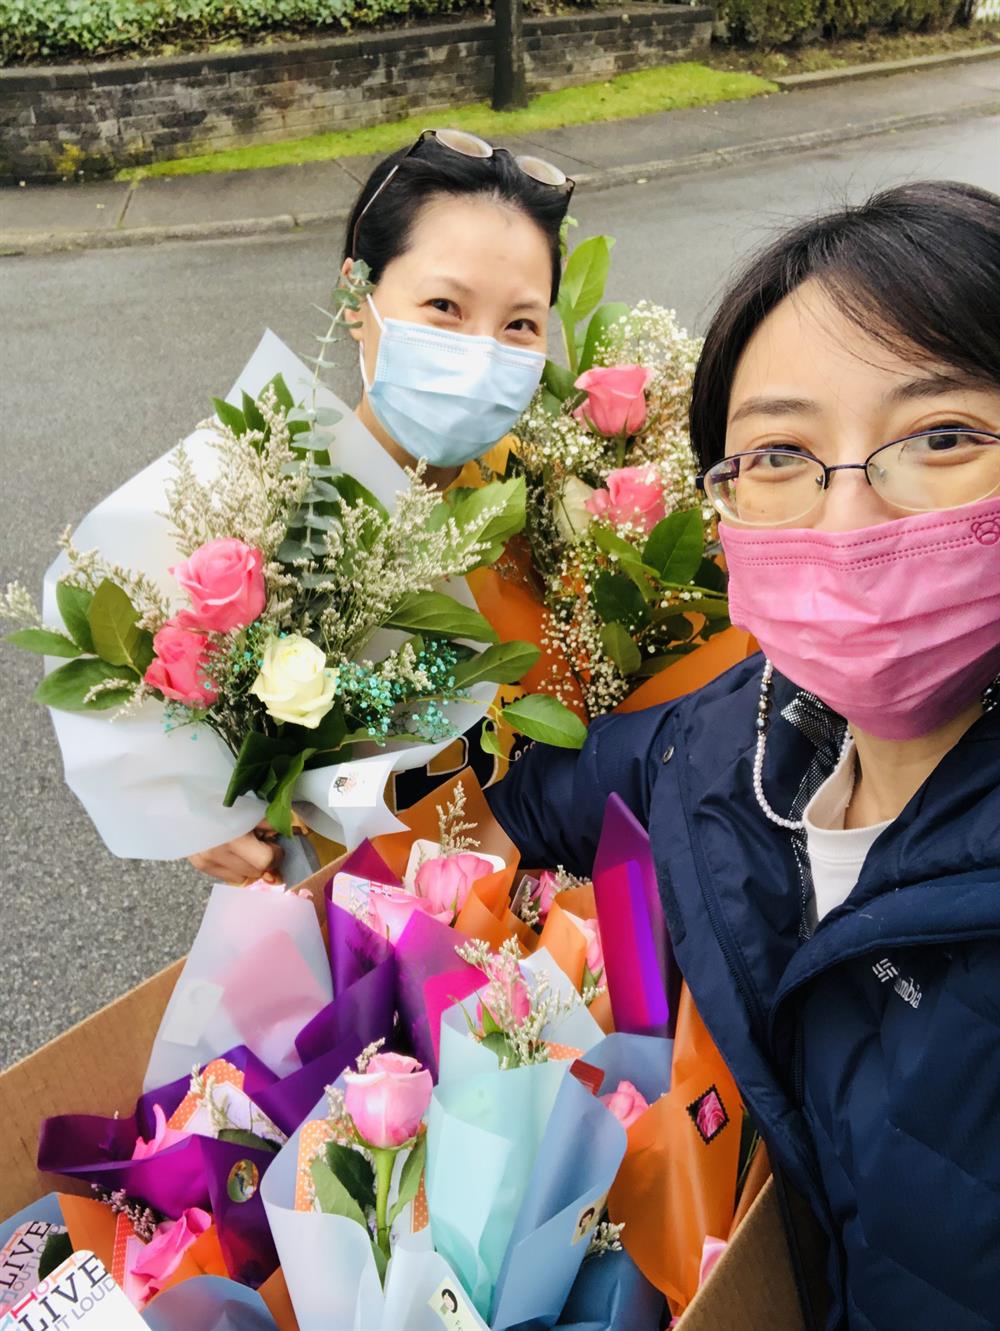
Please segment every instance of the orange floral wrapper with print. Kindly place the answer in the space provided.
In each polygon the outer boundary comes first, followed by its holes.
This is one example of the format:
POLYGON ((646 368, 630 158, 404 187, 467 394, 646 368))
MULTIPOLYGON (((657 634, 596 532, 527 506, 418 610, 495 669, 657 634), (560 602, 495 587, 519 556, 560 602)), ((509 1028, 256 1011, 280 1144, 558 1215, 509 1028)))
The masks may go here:
POLYGON ((685 1309, 697 1290, 705 1236, 728 1235, 734 1212, 742 1118, 741 1101, 734 1081, 706 1030, 685 985, 681 993, 673 1054, 670 1091, 651 1106, 629 1130, 626 1156, 607 1200, 611 1220, 625 1225, 621 1240, 630 1256, 649 1281, 667 1295, 675 1315, 685 1309))

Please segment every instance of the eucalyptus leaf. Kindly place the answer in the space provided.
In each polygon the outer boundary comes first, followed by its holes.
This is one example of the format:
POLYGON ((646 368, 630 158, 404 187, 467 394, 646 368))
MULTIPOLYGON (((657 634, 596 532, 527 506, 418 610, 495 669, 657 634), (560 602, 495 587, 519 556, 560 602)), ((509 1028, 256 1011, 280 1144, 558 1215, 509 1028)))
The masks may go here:
POLYGON ((72 640, 57 632, 42 628, 26 628, 12 632, 6 636, 6 641, 19 648, 36 654, 70 658, 78 657, 81 653, 80 647, 72 640))
POLYGON ((403 1165, 400 1176, 397 1199, 389 1211, 387 1220, 390 1227, 409 1203, 413 1201, 418 1192, 426 1161, 427 1141, 426 1133, 421 1133, 403 1165))
POLYGON ((491 646, 457 665, 453 672, 457 687, 466 688, 483 680, 499 684, 518 682, 536 663, 540 655, 540 649, 532 644, 520 640, 491 646))
POLYGON ((505 707, 501 714, 503 720, 514 729, 528 738, 559 747, 573 749, 581 748, 586 738, 587 728, 583 721, 566 706, 549 694, 532 694, 519 699, 505 707))
POLYGON ((368 1232, 368 1224, 365 1216, 358 1204, 324 1159, 316 1158, 311 1163, 310 1170, 315 1187, 316 1199, 320 1209, 323 1213, 343 1216, 358 1223, 368 1232))
POLYGON ((614 621, 604 625, 601 631, 601 641, 606 653, 625 677, 637 672, 642 664, 642 653, 623 624, 614 621))
POLYGON ((644 562, 657 570, 662 580, 676 584, 688 584, 694 579, 703 558, 704 531, 702 517, 696 508, 670 514, 654 526, 643 551, 644 562))
POLYGON ((619 620, 627 629, 634 629, 649 622, 650 612, 643 594, 633 581, 625 574, 604 572, 596 579, 593 588, 593 602, 598 614, 607 623, 619 620))
POLYGON ((135 665, 140 639, 140 631, 137 626, 139 616, 125 590, 106 578, 97 588, 90 606, 88 617, 96 655, 111 665, 135 665))
POLYGON ((375 1173, 367 1157, 360 1151, 338 1142, 329 1142, 326 1149, 326 1160, 331 1170, 365 1214, 375 1209, 376 1199, 375 1173))
POLYGON ((396 607, 387 622, 386 626, 448 638, 467 638, 475 641, 496 643, 498 634, 482 615, 443 593, 433 592, 411 593, 396 607))
POLYGON ((81 657, 55 669, 42 680, 33 695, 35 701, 59 710, 73 711, 106 710, 124 704, 132 694, 128 684, 135 681, 129 679, 130 671, 93 657, 81 657), (111 679, 123 681, 123 688, 103 692, 95 699, 87 704, 84 700, 88 692, 97 685, 111 679))
POLYGON ((58 608, 68 633, 84 652, 94 653, 94 646, 88 618, 90 605, 93 599, 93 593, 84 588, 61 581, 56 584, 56 599, 58 608))

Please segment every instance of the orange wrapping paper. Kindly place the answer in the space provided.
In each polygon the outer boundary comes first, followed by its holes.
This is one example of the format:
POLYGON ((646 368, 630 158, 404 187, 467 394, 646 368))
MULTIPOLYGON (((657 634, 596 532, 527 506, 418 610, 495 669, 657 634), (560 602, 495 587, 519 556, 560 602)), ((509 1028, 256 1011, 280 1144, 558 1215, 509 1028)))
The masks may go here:
POLYGON ((680 999, 669 1092, 654 1103, 628 1131, 628 1150, 607 1202, 612 1221, 625 1224, 621 1242, 647 1279, 666 1294, 676 1315, 684 1310, 697 1291, 704 1236, 727 1237, 733 1219, 742 1121, 741 1103, 736 1085, 701 1021, 685 985, 680 999), (718 1116, 703 1116, 701 1129, 696 1121, 699 1105, 704 1105, 714 1091, 726 1121, 718 1127, 718 1116))

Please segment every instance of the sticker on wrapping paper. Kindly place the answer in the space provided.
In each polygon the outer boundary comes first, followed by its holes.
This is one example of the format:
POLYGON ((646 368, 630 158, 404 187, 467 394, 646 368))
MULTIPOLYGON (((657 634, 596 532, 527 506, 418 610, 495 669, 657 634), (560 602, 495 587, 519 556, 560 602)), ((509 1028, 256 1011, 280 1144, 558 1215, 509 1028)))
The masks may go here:
POLYGON ((382 798, 386 782, 393 768, 394 757, 387 757, 342 764, 336 768, 328 790, 327 803, 330 810, 375 808, 382 798))
POLYGON ((476 1331, 482 1325, 466 1297, 464 1291, 456 1279, 445 1279, 435 1290, 428 1301, 428 1306, 437 1317, 446 1331, 476 1331))
POLYGON ((0 1314, 16 1303, 38 1283, 38 1270, 47 1241, 52 1237, 68 1233, 63 1225, 40 1221, 24 1223, 14 1230, 7 1242, 0 1249, 0 1314))
POLYGON ((0 1331, 71 1331, 141 1331, 147 1331, 147 1325, 99 1259, 90 1251, 79 1249, 6 1313, 0 1323, 0 1331))
POLYGON ((260 1179, 258 1167, 254 1162, 248 1159, 239 1161, 232 1167, 227 1180, 227 1193, 231 1201, 238 1204, 250 1201, 258 1191, 260 1179))
POLYGON ((334 876, 331 889, 331 899, 334 904, 351 913, 367 908, 372 889, 377 886, 372 879, 341 871, 334 876))
POLYGON ((730 1121, 716 1086, 712 1085, 706 1092, 687 1106, 687 1110, 704 1143, 708 1145, 720 1134, 730 1121))
POLYGON ((222 986, 207 980, 192 980, 176 990, 159 1037, 165 1042, 183 1046, 192 1047, 197 1044, 217 1009, 223 993, 222 986))
POLYGON ((578 1217, 574 1228, 572 1241, 574 1245, 589 1238, 599 1222, 604 1210, 608 1194, 605 1193, 582 1209, 578 1217))

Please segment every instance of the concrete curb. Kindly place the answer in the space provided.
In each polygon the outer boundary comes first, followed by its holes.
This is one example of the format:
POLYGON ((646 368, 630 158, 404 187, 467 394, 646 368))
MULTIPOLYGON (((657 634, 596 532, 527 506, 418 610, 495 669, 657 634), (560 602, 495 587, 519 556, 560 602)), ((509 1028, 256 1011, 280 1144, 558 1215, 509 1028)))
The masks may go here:
MULTIPOLYGON (((666 159, 615 167, 576 176, 578 188, 596 191, 672 176, 722 168, 749 160, 837 145, 883 134, 930 127, 1000 114, 1000 98, 947 111, 885 118, 860 124, 790 135, 666 159)), ((89 249, 112 249, 174 241, 233 239, 344 224, 350 209, 341 208, 327 212, 287 213, 265 217, 153 227, 123 227, 114 230, 16 233, 0 231, 0 258, 89 249)))
POLYGON ((771 80, 784 91, 790 91, 830 86, 862 79, 970 63, 1000 57, 1000 44, 926 56, 912 57, 907 59, 836 68, 782 77, 775 77, 771 80))

